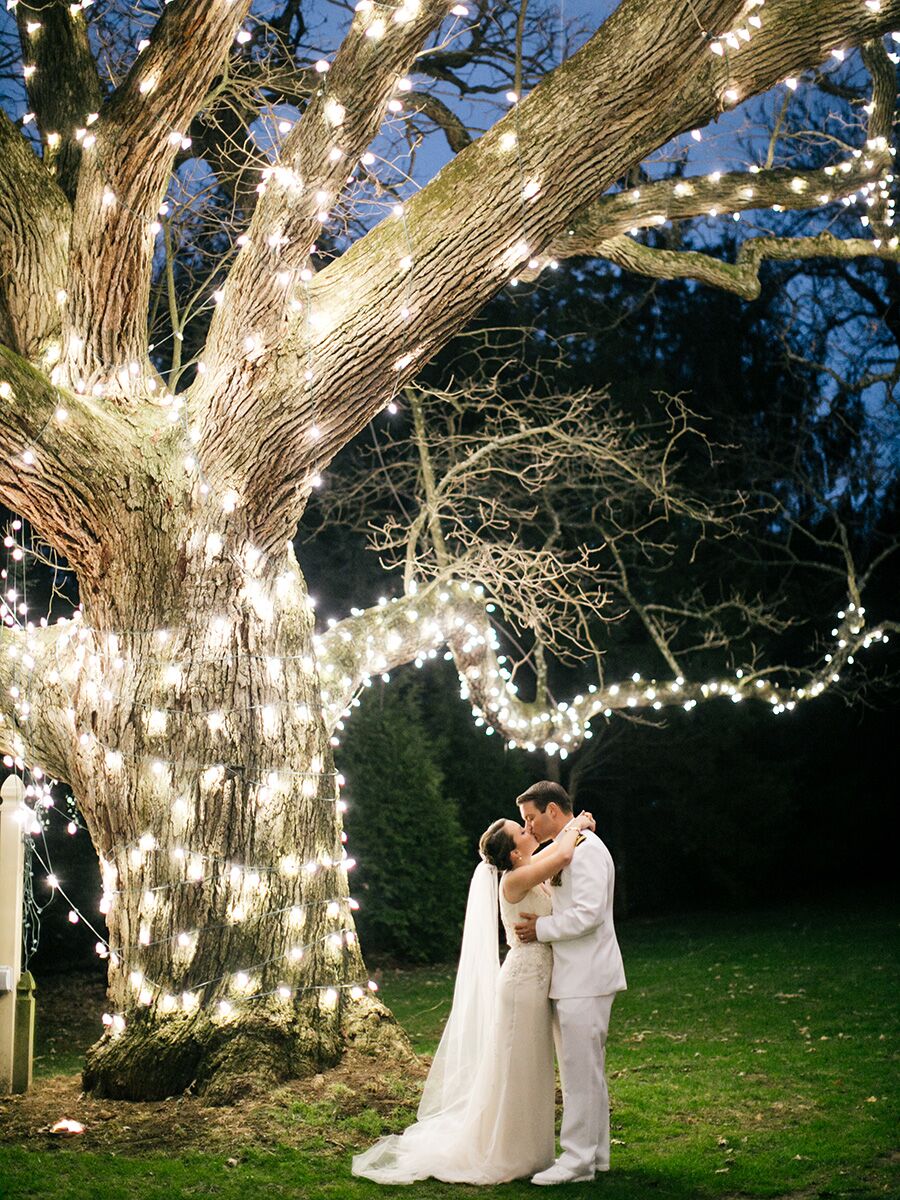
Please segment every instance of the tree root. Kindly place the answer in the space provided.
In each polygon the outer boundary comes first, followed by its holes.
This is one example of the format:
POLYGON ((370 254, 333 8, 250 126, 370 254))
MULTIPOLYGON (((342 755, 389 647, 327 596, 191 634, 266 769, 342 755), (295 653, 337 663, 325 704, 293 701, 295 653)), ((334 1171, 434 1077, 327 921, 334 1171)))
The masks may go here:
POLYGON ((218 1021, 205 1014, 134 1017, 122 1034, 108 1033, 88 1050, 82 1077, 83 1089, 96 1097, 137 1100, 158 1100, 191 1091, 212 1104, 233 1104, 295 1078, 304 1078, 338 1063, 345 1049, 350 1048, 400 1064, 416 1058, 406 1036, 389 1011, 372 996, 342 1007, 334 1020, 324 1024, 314 1010, 261 1010, 218 1021))

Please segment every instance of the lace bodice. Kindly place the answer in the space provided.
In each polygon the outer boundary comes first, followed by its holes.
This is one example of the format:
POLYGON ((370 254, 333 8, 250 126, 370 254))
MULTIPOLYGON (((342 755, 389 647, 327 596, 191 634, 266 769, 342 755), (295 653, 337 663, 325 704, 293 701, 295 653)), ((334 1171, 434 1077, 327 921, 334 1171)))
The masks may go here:
MULTIPOLYGON (((513 904, 506 900, 501 882, 499 897, 501 917, 506 935, 507 945, 511 948, 523 946, 515 932, 515 926, 520 920, 519 914, 523 912, 532 912, 539 916, 550 915, 552 911, 552 905, 549 893, 542 885, 538 885, 530 890, 523 899, 513 904)), ((538 943, 530 943, 527 945, 538 945, 538 943)))
POLYGON ((501 882, 499 897, 500 911, 509 950, 504 962, 501 974, 510 985, 517 986, 529 985, 541 991, 548 990, 552 971, 552 950, 549 945, 537 942, 523 943, 519 941, 514 927, 520 920, 519 913, 532 912, 540 916, 549 915, 553 909, 549 893, 540 885, 532 889, 518 903, 510 903, 504 896, 501 882))

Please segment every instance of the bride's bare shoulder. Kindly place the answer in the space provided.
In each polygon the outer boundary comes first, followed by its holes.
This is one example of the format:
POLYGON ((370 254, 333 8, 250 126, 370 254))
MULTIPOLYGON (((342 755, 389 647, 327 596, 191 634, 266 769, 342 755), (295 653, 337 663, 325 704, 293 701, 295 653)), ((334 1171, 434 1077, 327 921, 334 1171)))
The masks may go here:
POLYGON ((510 903, 515 904, 520 902, 528 893, 531 889, 529 885, 524 884, 515 878, 518 873, 518 869, 514 869, 505 873, 501 881, 501 890, 504 898, 510 903))

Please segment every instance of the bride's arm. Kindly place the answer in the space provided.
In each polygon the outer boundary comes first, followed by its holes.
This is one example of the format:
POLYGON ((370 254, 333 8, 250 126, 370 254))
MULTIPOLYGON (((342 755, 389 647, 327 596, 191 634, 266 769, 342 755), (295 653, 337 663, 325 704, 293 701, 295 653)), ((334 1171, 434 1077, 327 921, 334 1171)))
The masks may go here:
POLYGON ((590 813, 584 812, 569 822, 553 842, 532 857, 528 863, 505 874, 501 884, 505 898, 511 903, 518 903, 536 885, 549 879, 559 871, 570 864, 578 837, 584 829, 593 828, 595 823, 590 813))

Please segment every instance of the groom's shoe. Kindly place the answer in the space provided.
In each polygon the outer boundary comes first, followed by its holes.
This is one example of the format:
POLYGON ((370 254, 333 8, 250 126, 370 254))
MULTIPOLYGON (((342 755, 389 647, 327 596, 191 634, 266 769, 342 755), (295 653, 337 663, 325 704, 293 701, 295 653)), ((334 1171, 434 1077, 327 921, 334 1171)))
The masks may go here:
POLYGON ((537 1185, 548 1186, 568 1183, 589 1182, 595 1177, 593 1171, 577 1173, 555 1162, 551 1167, 532 1176, 531 1182, 537 1185))

